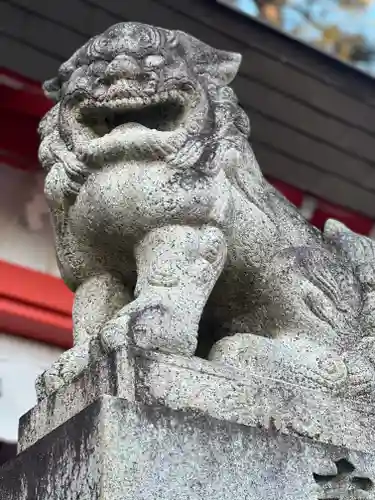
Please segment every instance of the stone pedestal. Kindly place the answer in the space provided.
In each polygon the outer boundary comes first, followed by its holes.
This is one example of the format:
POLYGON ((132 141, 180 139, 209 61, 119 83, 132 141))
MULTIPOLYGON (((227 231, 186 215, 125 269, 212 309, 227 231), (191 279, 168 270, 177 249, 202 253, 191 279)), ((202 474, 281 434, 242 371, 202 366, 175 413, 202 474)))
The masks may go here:
POLYGON ((187 359, 128 348, 100 361, 72 384, 41 403, 22 418, 20 426, 20 456, 0 470, 0 500, 155 500, 160 499, 255 500, 278 499, 282 500, 375 499, 375 445, 372 441, 374 417, 363 413, 362 406, 349 401, 338 401, 328 394, 311 391, 271 379, 267 380, 198 359, 187 359))

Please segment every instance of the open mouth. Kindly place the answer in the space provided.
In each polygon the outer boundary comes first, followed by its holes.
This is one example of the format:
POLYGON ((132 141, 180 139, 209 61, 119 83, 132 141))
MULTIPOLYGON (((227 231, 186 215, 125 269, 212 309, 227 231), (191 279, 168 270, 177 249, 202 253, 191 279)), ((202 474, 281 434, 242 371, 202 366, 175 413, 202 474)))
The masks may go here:
POLYGON ((82 107, 80 121, 82 125, 90 129, 98 137, 102 137, 116 130, 125 129, 127 125, 133 124, 137 124, 152 130, 164 132, 176 130, 182 122, 187 111, 186 102, 179 94, 174 95, 169 94, 160 96, 130 99, 117 99, 104 103, 100 103, 98 106, 82 107))
POLYGON ((180 91, 170 91, 150 96, 133 98, 123 97, 101 100, 84 100, 75 108, 73 128, 78 125, 74 131, 76 135, 75 148, 79 158, 83 161, 95 164, 104 160, 113 161, 120 158, 149 158, 157 160, 165 159, 177 152, 187 140, 187 132, 184 125, 188 116, 194 108, 194 101, 180 91))

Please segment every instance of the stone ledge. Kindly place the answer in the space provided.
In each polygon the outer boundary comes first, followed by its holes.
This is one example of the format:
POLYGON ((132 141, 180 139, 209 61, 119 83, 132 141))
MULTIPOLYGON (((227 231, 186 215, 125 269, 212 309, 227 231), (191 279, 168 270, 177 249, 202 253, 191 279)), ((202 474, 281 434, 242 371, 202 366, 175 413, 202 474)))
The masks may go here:
POLYGON ((63 388, 43 401, 20 419, 19 451, 24 450, 78 413, 102 395, 116 396, 129 401, 151 406, 157 404, 176 410, 195 410, 218 419, 266 429, 273 429, 286 434, 307 437, 320 442, 370 452, 375 450, 373 431, 375 424, 375 415, 362 412, 360 405, 355 406, 352 401, 332 396, 326 392, 313 390, 272 379, 261 378, 256 375, 196 358, 189 359, 178 356, 146 351, 129 347, 100 360, 70 385, 63 388))

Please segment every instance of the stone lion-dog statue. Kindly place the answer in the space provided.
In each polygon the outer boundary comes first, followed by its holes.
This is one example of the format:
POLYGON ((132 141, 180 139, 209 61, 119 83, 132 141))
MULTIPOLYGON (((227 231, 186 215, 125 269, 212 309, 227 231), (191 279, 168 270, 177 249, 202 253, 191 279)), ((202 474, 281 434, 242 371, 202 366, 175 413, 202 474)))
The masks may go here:
POLYGON ((105 353, 130 343, 141 348, 191 356, 200 351, 209 360, 314 388, 318 387, 357 397, 368 395, 374 384, 374 243, 369 239, 355 234, 336 221, 328 221, 323 233, 312 227, 285 198, 263 178, 248 140, 250 131, 249 120, 229 85, 236 76, 241 62, 240 54, 217 50, 187 34, 136 23, 120 23, 90 40, 60 67, 57 77, 45 83, 45 92, 56 103, 40 123, 40 160, 46 172, 45 192, 52 214, 58 262, 62 277, 75 294, 73 316, 75 345, 38 379, 37 387, 39 400, 75 378, 90 362, 90 342, 96 338, 105 353))

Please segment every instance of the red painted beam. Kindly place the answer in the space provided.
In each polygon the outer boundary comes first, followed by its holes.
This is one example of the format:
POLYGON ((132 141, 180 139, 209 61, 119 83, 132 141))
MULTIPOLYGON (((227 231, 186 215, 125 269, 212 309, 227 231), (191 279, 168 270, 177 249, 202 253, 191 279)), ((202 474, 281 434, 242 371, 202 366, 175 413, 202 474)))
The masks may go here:
POLYGON ((52 102, 46 98, 39 83, 31 81, 3 68, 0 68, 0 108, 2 128, 2 132, 0 136, 0 161, 11 166, 25 170, 34 170, 39 168, 37 153, 39 144, 39 138, 37 132, 38 125, 41 118, 52 106, 52 102))
POLYGON ((5 108, 28 115, 33 116, 39 120, 53 105, 51 101, 45 96, 40 83, 24 77, 6 68, 0 67, 0 108, 5 108))
POLYGON ((304 193, 300 190, 281 181, 277 179, 267 178, 267 180, 293 204, 298 207, 300 207, 303 201, 304 193))
POLYGON ((73 299, 73 295, 61 279, 0 260, 0 331, 32 339, 67 348, 72 346, 72 325, 71 314, 73 299))
POLYGON ((39 308, 5 299, 0 297, 0 331, 6 333, 46 343, 67 349, 72 348, 72 321, 70 317, 54 312, 44 310, 39 308))
POLYGON ((329 203, 323 200, 317 200, 317 206, 312 217, 311 216, 310 222, 318 228, 322 230, 327 219, 335 219, 343 223, 350 229, 360 234, 369 235, 374 225, 374 221, 367 217, 329 203))
POLYGON ((0 297, 5 297, 9 299, 33 305, 37 307, 54 311, 67 315, 71 314, 73 299, 73 294, 67 287, 62 280, 56 277, 33 270, 29 269, 0 260, 0 297))
POLYGON ((22 89, 26 88, 44 95, 42 88, 41 83, 32 79, 22 75, 8 68, 0 66, 0 76, 1 74, 0 80, 12 87, 22 89))
POLYGON ((49 100, 42 94, 28 90, 12 88, 1 82, 1 74, 0 72, 0 86, 1 90, 0 95, 0 108, 11 110, 15 112, 34 117, 38 120, 51 108, 52 102, 49 100))
MULTIPOLYGON (((38 159, 38 151, 39 139, 37 131, 38 121, 35 117, 8 109, 0 109, 1 115, 1 120, 4 125, 0 137, 0 151, 6 156, 13 158, 12 165, 16 165, 20 168, 29 170, 39 168, 38 159)), ((1 85, 0 87, 0 97, 1 95, 1 85)))

